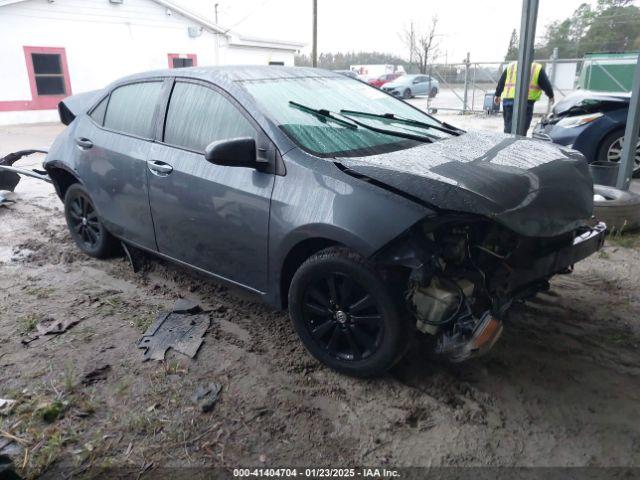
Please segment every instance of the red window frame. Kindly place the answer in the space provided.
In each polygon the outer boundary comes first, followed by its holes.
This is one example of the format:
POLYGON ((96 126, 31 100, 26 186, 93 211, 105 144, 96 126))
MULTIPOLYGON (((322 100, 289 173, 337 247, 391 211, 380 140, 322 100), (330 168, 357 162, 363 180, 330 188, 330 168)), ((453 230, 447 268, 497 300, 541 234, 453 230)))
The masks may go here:
POLYGON ((169 69, 173 69, 173 59, 177 58, 184 59, 191 59, 193 62, 193 67, 197 66, 197 55, 195 54, 168 54, 168 63, 169 69))
POLYGON ((68 96, 72 95, 72 90, 68 68, 65 48, 57 47, 47 47, 23 46, 31 94, 31 100, 17 101, 0 101, 0 111, 50 110, 56 109, 59 102, 68 96), (39 95, 37 91, 35 76, 32 57, 32 53, 53 54, 59 54, 66 93, 62 95, 39 95))

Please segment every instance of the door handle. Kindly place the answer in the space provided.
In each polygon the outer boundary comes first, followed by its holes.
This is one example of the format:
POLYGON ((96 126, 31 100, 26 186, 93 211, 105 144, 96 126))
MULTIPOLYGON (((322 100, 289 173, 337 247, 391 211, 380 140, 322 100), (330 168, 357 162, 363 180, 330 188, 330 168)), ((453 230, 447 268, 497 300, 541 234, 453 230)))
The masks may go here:
POLYGON ((168 175, 173 171, 173 167, 165 162, 148 160, 150 161, 147 161, 148 169, 153 173, 157 175, 168 175))
POLYGON ((86 138, 82 137, 77 137, 76 140, 77 145, 82 149, 89 149, 93 147, 93 142, 90 140, 86 138))

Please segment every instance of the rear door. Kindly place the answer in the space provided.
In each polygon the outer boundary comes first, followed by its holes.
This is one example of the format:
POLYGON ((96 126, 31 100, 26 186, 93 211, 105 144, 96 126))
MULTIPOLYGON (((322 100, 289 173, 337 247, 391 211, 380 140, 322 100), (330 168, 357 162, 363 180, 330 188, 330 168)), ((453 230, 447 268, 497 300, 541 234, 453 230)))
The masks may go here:
POLYGON ((261 172, 248 168, 221 166, 210 163, 204 159, 204 148, 212 142, 241 137, 256 138, 259 155, 273 155, 275 148, 237 103, 225 93, 208 84, 196 81, 178 80, 175 84, 168 104, 162 142, 153 145, 150 160, 149 195, 158 248, 161 253, 239 284, 261 291, 266 291, 269 208, 274 181, 274 174, 261 172))
POLYGON ((77 165, 80 175, 89 191, 104 224, 112 233, 145 248, 156 250, 156 245, 148 198, 147 161, 154 133, 163 80, 132 83, 118 87, 97 105, 77 128, 75 141, 81 158, 77 165))

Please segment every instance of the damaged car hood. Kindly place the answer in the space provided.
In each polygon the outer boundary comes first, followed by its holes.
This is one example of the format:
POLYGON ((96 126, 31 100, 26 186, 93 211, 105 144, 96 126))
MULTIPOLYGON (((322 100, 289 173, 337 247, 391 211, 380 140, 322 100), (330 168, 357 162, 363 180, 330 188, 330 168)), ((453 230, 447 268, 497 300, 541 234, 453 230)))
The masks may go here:
POLYGON ((495 133, 473 131, 449 139, 394 152, 364 157, 344 157, 335 159, 347 172, 369 178, 437 209, 482 215, 498 222, 521 235, 539 237, 549 237, 559 235, 575 229, 592 216, 593 204, 593 185, 586 161, 580 153, 559 147, 547 142, 495 133))

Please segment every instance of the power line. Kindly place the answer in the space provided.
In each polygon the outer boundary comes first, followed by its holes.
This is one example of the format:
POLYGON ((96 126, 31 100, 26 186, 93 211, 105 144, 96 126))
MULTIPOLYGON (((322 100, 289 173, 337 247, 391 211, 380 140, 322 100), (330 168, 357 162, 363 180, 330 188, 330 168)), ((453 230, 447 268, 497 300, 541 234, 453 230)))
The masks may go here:
POLYGON ((243 17, 237 22, 227 29, 224 33, 226 33, 233 29, 245 21, 271 1, 272 0, 263 0, 258 6, 251 10, 248 14, 243 17))

